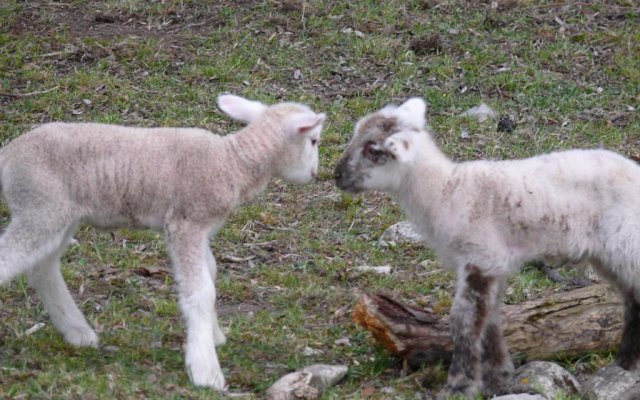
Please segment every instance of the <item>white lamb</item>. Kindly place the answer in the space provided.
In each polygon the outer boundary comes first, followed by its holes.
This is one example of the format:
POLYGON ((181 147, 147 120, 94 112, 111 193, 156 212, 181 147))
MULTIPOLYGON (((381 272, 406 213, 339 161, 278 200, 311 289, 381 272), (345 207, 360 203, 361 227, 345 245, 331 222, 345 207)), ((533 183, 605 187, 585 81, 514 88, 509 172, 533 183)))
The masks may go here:
POLYGON ((209 238, 217 233, 230 213, 240 204, 252 200, 274 176, 295 183, 306 183, 316 176, 318 165, 318 142, 325 115, 314 113, 307 105, 285 103, 269 106, 232 95, 221 95, 218 99, 219 108, 233 118, 249 124, 235 134, 221 137, 205 130, 188 128, 138 128, 85 123, 74 124, 54 123, 45 124, 13 140, 0 151, 0 178, 5 199, 11 211, 11 222, 0 238, 0 285, 25 272, 30 285, 34 287, 49 313, 54 324, 69 344, 98 347, 98 338, 71 297, 60 273, 60 257, 78 225, 85 223, 108 229, 128 226, 150 228, 164 233, 178 286, 180 303, 187 329, 186 352, 186 367, 193 384, 223 391, 226 387, 214 345, 225 343, 225 337, 218 324, 215 308, 216 263, 209 246, 209 238))
POLYGON ((388 106, 363 118, 357 123, 353 138, 335 168, 336 183, 339 188, 354 193, 369 190, 382 190, 394 196, 443 263, 457 272, 457 288, 451 312, 451 329, 455 348, 446 386, 440 394, 441 399, 456 393, 470 398, 479 393, 489 394, 501 391, 513 367, 503 340, 498 307, 506 277, 528 262, 542 259, 556 264, 589 262, 617 287, 625 301, 625 326, 617 363, 627 370, 640 370, 640 165, 613 152, 602 150, 577 150, 552 153, 522 160, 453 162, 439 150, 425 127, 425 102, 414 97, 400 106, 388 106))

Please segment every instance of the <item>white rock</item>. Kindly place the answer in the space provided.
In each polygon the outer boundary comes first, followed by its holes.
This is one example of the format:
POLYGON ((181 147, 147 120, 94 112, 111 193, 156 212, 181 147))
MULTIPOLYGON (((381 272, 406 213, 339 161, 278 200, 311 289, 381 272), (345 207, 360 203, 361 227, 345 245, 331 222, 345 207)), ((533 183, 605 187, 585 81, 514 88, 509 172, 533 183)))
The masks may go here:
POLYGON ((270 400, 284 400, 307 399, 315 399, 319 397, 320 391, 311 385, 312 374, 299 371, 297 371, 284 376, 275 382, 265 393, 266 398, 270 400))
POLYGON ((392 244, 401 243, 419 243, 423 241, 420 235, 409 221, 401 221, 387 228, 381 236, 379 240, 379 246, 387 247, 392 244))
POLYGON ((497 396, 490 398, 493 400, 548 400, 547 398, 541 395, 535 394, 524 393, 520 393, 518 394, 510 394, 501 396, 497 396))
POLYGON ((378 266, 369 266, 363 265, 365 266, 359 266, 354 269, 360 272, 372 272, 380 274, 389 274, 392 272, 392 268, 390 265, 378 266))
POLYGON ((638 399, 640 396, 640 376, 615 365, 609 365, 599 370, 584 383, 582 394, 586 399, 593 400, 607 400, 611 399, 622 400, 627 400, 638 399))
POLYGON ((568 371, 555 363, 543 361, 536 361, 525 364, 516 370, 513 379, 513 383, 510 389, 511 392, 520 393, 526 392, 531 393, 538 393, 549 399, 555 399, 564 394, 575 395, 580 392, 580 384, 576 378, 568 371))
POLYGON ((272 400, 286 400, 315 399, 319 398, 324 389, 334 385, 344 378, 349 368, 343 365, 336 365, 314 364, 303 369, 286 375, 276 381, 265 393, 267 399, 272 400))
POLYGON ((310 356, 319 355, 323 353, 321 350, 314 349, 308 346, 304 346, 306 347, 304 348, 302 354, 306 356, 310 356))
POLYGON ((344 365, 316 364, 305 367, 302 372, 312 374, 311 384, 318 389, 323 390, 328 387, 333 386, 345 377, 348 371, 348 367, 344 365))
POLYGON ((345 338, 341 338, 334 341, 334 344, 338 346, 346 346, 348 347, 352 345, 349 338, 347 337, 343 337, 345 338))
POLYGON ((489 118, 495 118, 498 114, 486 104, 482 102, 479 106, 475 106, 464 112, 459 115, 462 116, 466 116, 476 118, 479 122, 483 122, 489 118))

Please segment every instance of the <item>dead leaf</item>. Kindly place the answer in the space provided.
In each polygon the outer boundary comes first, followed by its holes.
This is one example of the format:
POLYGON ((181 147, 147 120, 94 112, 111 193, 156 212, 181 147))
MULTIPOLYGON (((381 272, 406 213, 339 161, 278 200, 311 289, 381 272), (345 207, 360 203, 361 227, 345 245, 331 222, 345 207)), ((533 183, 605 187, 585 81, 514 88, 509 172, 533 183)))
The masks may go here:
POLYGON ((362 388, 361 393, 362 397, 364 397, 364 398, 372 396, 375 392, 376 391, 374 386, 370 384, 367 384, 362 388))
POLYGON ((142 267, 138 268, 137 273, 142 276, 147 277, 162 276, 166 276, 171 275, 172 271, 170 269, 163 267, 158 267, 150 266, 148 267, 142 267))

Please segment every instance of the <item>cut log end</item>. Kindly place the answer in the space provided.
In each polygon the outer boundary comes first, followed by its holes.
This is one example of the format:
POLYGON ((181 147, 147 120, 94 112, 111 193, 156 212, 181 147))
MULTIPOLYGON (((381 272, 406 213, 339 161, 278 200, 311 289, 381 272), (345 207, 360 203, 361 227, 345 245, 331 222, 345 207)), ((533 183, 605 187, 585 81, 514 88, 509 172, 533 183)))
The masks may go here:
POLYGON ((403 353, 404 349, 402 342, 397 339, 387 323, 385 323, 378 312, 374 300, 380 296, 372 297, 365 295, 358 301, 355 307, 353 313, 354 322, 370 331, 376 340, 388 351, 393 354, 399 354, 403 353))

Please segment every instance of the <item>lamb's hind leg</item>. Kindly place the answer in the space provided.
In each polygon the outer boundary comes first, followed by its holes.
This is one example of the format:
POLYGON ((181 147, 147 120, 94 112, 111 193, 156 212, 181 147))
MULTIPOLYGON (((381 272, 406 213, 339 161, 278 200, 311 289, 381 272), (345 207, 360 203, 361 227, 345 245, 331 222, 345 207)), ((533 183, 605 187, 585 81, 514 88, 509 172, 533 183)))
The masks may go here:
POLYGON ((482 366, 483 394, 487 395, 502 394, 507 388, 509 379, 514 371, 514 367, 503 335, 500 308, 502 301, 501 290, 500 295, 496 296, 494 306, 483 335, 482 342, 482 366))
POLYGON ((438 399, 445 399, 453 395, 462 395, 468 398, 473 398, 482 390, 483 386, 482 358, 483 354, 483 336, 491 318, 499 291, 499 278, 485 275, 481 268, 475 265, 467 265, 459 275, 457 291, 451 311, 450 323, 454 349, 446 386, 438 395, 438 399))
POLYGON ((63 218, 56 215, 55 210, 29 210, 21 213, 14 213, 6 230, 0 237, 0 285, 4 284, 21 274, 26 272, 55 253, 66 243, 68 230, 71 224, 63 218))
POLYGON ((33 209, 15 212, 6 231, 0 238, 0 284, 22 273, 27 273, 29 283, 36 291, 48 311, 55 326, 69 343, 78 346, 84 345, 97 346, 98 341, 95 333, 91 328, 71 297, 61 275, 59 259, 73 232, 75 225, 72 218, 65 217, 59 209, 47 208, 45 209, 33 209))
POLYGON ((54 325, 63 336, 65 341, 75 346, 85 346, 98 347, 98 337, 72 298, 64 281, 60 269, 60 258, 67 241, 59 250, 29 271, 27 275, 29 283, 36 291, 48 312, 54 325))
POLYGON ((635 371, 640 369, 640 304, 634 294, 631 293, 624 296, 625 311, 624 314, 624 327, 622 340, 616 362, 619 366, 627 370, 635 371))
POLYGON ((215 348, 213 328, 214 306, 216 294, 212 278, 208 269, 208 230, 199 228, 197 223, 182 222, 166 226, 165 232, 178 286, 180 303, 187 329, 187 338, 185 356, 186 368, 194 385, 211 387, 217 390, 225 390, 226 386, 215 348))

